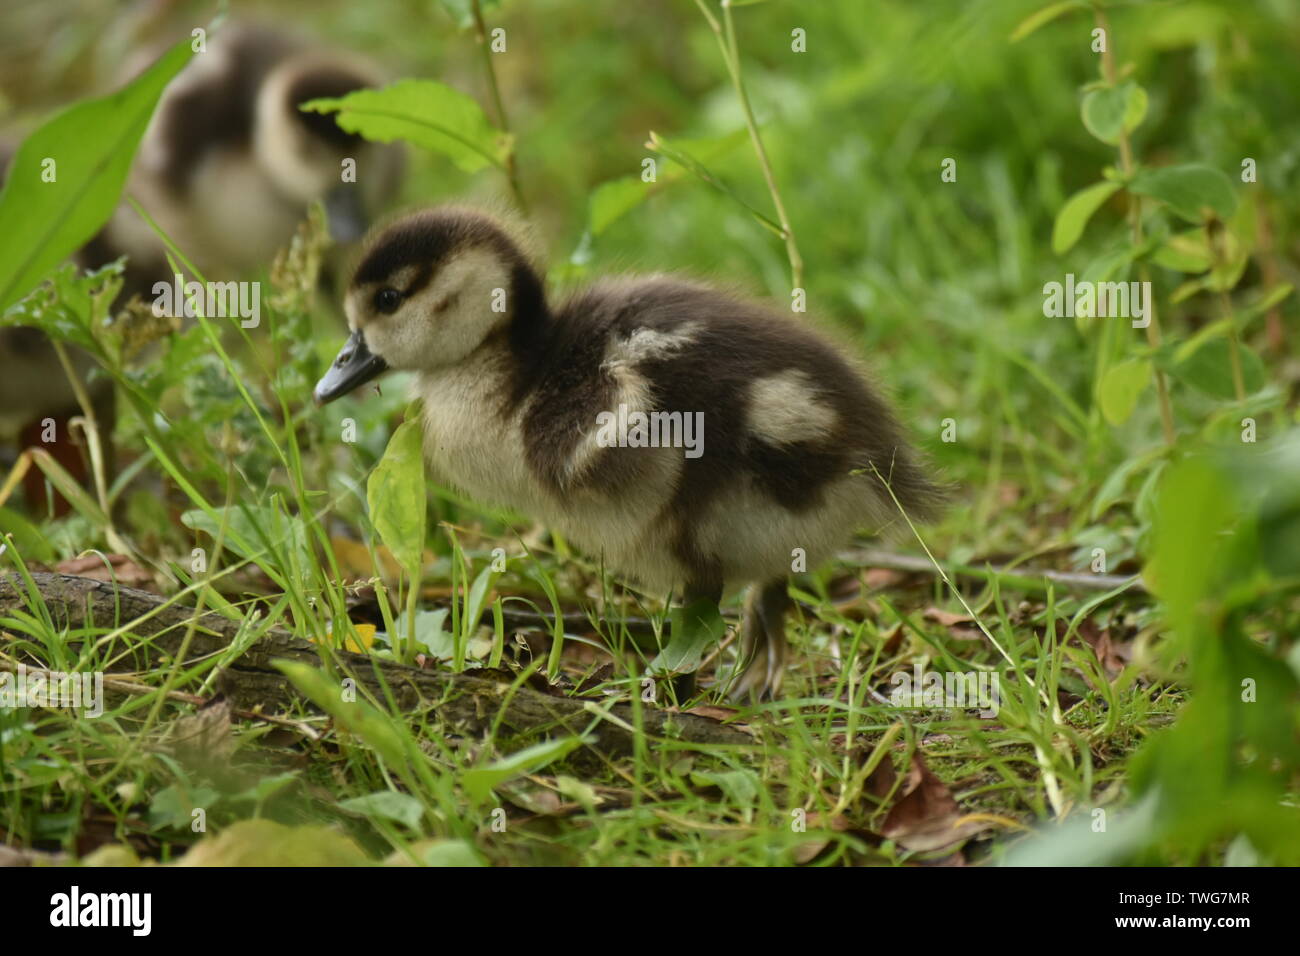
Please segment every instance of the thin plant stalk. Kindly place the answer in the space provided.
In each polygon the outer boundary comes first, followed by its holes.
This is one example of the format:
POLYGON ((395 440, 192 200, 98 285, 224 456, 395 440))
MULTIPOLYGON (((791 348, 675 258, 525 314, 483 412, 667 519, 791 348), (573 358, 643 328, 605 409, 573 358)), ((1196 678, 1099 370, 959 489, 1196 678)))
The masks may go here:
MULTIPOLYGON (((506 134, 510 133, 509 121, 500 91, 481 6, 481 0, 472 0, 471 8, 474 22, 475 37, 480 49, 491 96, 499 127, 506 134)), ((528 208, 518 180, 515 152, 513 143, 505 156, 505 172, 510 185, 515 202, 521 211, 527 214, 528 208)))
POLYGON ((779 190, 743 81, 730 0, 720 0, 724 18, 721 23, 706 6, 704 0, 696 0, 697 5, 706 19, 718 42, 723 58, 742 109, 751 140, 773 202, 781 228, 791 271, 793 288, 800 289, 804 287, 804 266, 792 226, 779 190))
MULTIPOLYGON (((1176 441, 1176 431, 1166 376, 1160 367, 1153 368, 1164 435, 1167 444, 1173 446, 1176 441)), ((1105 32, 1105 47, 1102 53, 1102 66, 1106 82, 1113 86, 1118 78, 1110 41, 1111 33, 1105 11, 1099 8, 1095 12, 1097 26, 1105 32)), ((1118 148, 1122 174, 1127 178, 1133 176, 1134 162, 1128 132, 1121 124, 1118 148)), ((1141 198, 1126 189, 1130 202, 1130 220, 1133 244, 1137 246, 1142 242, 1141 198)), ((1145 330, 1148 343, 1154 351, 1160 347, 1162 339, 1154 300, 1150 305, 1150 315, 1145 330)), ((1142 262, 1139 266, 1140 280, 1149 287, 1151 274, 1146 264, 1142 262)))

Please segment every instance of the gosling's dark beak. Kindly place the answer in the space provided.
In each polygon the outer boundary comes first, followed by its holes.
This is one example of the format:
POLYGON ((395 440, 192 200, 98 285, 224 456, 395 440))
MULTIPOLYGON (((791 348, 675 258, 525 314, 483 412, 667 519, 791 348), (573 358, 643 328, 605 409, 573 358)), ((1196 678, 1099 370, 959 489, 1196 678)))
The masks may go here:
POLYGON ((327 215, 330 234, 335 241, 345 243, 355 241, 365 233, 367 226, 367 217, 362 204, 359 186, 355 183, 343 183, 336 186, 325 196, 324 203, 327 215))
POLYGON ((336 357, 332 365, 316 386, 314 392, 315 403, 320 406, 328 403, 377 377, 388 370, 387 362, 369 351, 360 332, 354 330, 336 357))

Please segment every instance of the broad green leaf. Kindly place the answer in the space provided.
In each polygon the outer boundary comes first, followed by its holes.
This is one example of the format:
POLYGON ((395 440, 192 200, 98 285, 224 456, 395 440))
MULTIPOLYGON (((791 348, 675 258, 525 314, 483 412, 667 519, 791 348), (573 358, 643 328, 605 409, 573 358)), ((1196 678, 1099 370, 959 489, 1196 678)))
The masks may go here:
POLYGON ((756 804, 763 787, 756 773, 748 768, 728 771, 692 771, 690 776, 693 784, 700 787, 711 786, 716 787, 723 791, 729 805, 749 812, 756 804))
MULTIPOLYGON (((11 535, 9 545, 27 562, 55 563, 55 550, 36 526, 20 513, 0 506, 0 535, 11 535)), ((7 544, 0 536, 0 546, 7 544)), ((4 554, 4 548, 0 547, 0 556, 4 554)))
POLYGON ((1131 81, 1115 87, 1105 87, 1090 91, 1083 100, 1081 109, 1084 125, 1094 137, 1110 145, 1118 144, 1122 136, 1136 128, 1146 115, 1148 101, 1146 92, 1141 86, 1131 81))
MULTIPOLYGON (((1102 253, 1094 259, 1085 267, 1078 284, 1090 283, 1095 287, 1102 283, 1110 282, 1117 272, 1121 273, 1114 281, 1127 281, 1131 263, 1141 252, 1141 248, 1127 243, 1102 253)), ((1085 310, 1075 309, 1075 324, 1080 333, 1086 333, 1096 318, 1085 310)))
MULTIPOLYGON (((415 641, 424 647, 430 656, 440 660, 450 660, 455 656, 456 644, 453 634, 444 627, 450 612, 446 607, 430 610, 417 610, 415 618, 415 641)), ((394 625, 395 632, 403 635, 408 633, 408 624, 405 612, 398 617, 394 625)))
POLYGON ((407 419, 392 435, 383 457, 368 479, 367 496, 370 519, 384 543, 412 577, 417 574, 421 565, 425 532, 426 497, 421 425, 418 419, 407 419))
POLYGON ((479 867, 484 865, 473 848, 464 841, 449 839, 423 842, 415 845, 413 849, 419 859, 428 867, 479 867))
POLYGON ((1043 26, 1074 9, 1084 9, 1087 5, 1081 0, 1061 0, 1038 10, 1026 17, 1019 23, 1010 36, 1010 43, 1018 42, 1035 32, 1043 26))
POLYGON ((478 801, 486 800, 494 788, 519 775, 535 772, 590 741, 582 737, 565 737, 546 741, 522 750, 482 767, 465 771, 461 777, 462 785, 471 798, 478 801))
POLYGON ((228 867, 233 866, 307 866, 311 867, 366 866, 371 862, 352 839, 329 827, 313 825, 292 827, 266 819, 238 821, 223 828, 219 833, 205 837, 187 851, 177 862, 178 866, 228 867))
POLYGON ((718 645, 725 635, 726 627, 716 604, 706 599, 695 602, 688 607, 674 607, 670 613, 671 631, 669 642, 648 665, 648 671, 653 674, 676 674, 693 672, 698 668, 705 651, 718 645))
POLYGON ((301 105, 300 109, 322 113, 337 112, 336 123, 346 132, 358 134, 369 140, 387 143, 400 139, 447 156, 463 171, 474 172, 488 165, 503 167, 511 148, 511 137, 493 127, 476 100, 449 86, 432 80, 406 79, 379 90, 360 90, 339 98, 315 99, 301 105))
POLYGON ((165 53, 155 64, 122 89, 105 97, 79 102, 61 111, 28 136, 13 158, 0 199, 0 313, 32 290, 53 268, 93 237, 109 218, 116 206, 136 150, 164 88, 193 55, 188 37, 165 53), (46 160, 53 160, 54 182, 43 182, 42 173, 49 168, 46 160))
POLYGON ((1104 203, 1121 188, 1121 184, 1116 182, 1099 182, 1078 192, 1067 200, 1058 213, 1054 224, 1052 240, 1053 251, 1061 255, 1074 246, 1081 236, 1089 220, 1104 203))
POLYGON ((277 507, 241 504, 232 506, 222 519, 222 509, 214 509, 211 514, 199 508, 181 514, 181 521, 187 528, 203 531, 215 541, 221 533, 223 521, 225 526, 223 546, 241 557, 265 563, 269 560, 278 563, 282 557, 286 571, 292 562, 301 570, 311 559, 312 555, 305 526, 300 518, 285 515, 277 507))
POLYGON ((653 184, 643 182, 640 176, 632 175, 601 183, 592 193, 589 202, 588 223, 592 235, 598 236, 611 224, 643 201, 649 194, 653 184))
POLYGON ((1202 328, 1192 336, 1174 348, 1173 353, 1173 359, 1175 363, 1184 361, 1209 340, 1226 336, 1234 325, 1230 319, 1221 319, 1202 328))
MULTIPOLYGON (((1232 373, 1230 344, 1224 337, 1208 339, 1191 354, 1169 366, 1170 373, 1181 381, 1213 397, 1230 400, 1236 396, 1232 373)), ((1243 343, 1239 343, 1237 351, 1241 362, 1243 383, 1247 395, 1260 391, 1266 382, 1266 372, 1259 356, 1243 343)))
POLYGON ((1230 218, 1236 206, 1236 196, 1229 178, 1219 169, 1203 164, 1188 164, 1176 166, 1142 170, 1128 186, 1132 192, 1159 200, 1167 205, 1178 215, 1186 220, 1199 223, 1204 220, 1203 210, 1210 208, 1222 221, 1230 218))
POLYGON ((1141 394, 1150 382, 1152 369, 1149 359, 1129 359, 1110 366, 1103 375, 1098 390, 1098 401, 1104 417, 1112 425, 1122 424, 1132 415, 1141 394))
POLYGON ((1193 274, 1204 272, 1212 266, 1212 255, 1203 229, 1194 229, 1169 237, 1158 249, 1151 259, 1154 263, 1177 271, 1193 274))
POLYGON ((419 827, 424 814, 424 808, 420 801, 408 794, 390 790, 382 790, 343 801, 338 805, 343 809, 370 817, 396 821, 412 829, 419 827))

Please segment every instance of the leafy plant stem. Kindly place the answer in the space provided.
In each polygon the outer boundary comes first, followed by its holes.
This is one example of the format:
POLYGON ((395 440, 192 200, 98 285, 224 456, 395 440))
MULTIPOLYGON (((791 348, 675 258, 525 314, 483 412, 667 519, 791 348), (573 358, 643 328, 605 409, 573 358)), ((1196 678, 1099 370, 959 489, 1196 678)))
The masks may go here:
MULTIPOLYGON (((505 109, 493 63, 493 56, 481 7, 481 0, 472 0, 472 10, 476 40, 479 46, 494 108, 500 129, 506 134, 510 133, 509 120, 505 109)), ((510 185, 514 200, 521 211, 527 214, 528 208, 518 180, 515 150, 512 144, 505 158, 505 172, 510 185)))
MULTIPOLYGON (((1154 373, 1164 435, 1167 444, 1171 446, 1176 443, 1176 432, 1166 376, 1163 370, 1157 366, 1154 373)), ((1112 87, 1118 79, 1112 48, 1110 27, 1104 9, 1099 7, 1094 9, 1096 25, 1104 31, 1105 43, 1102 53, 1102 66, 1104 78, 1112 87)), ((1127 181, 1134 174, 1134 163, 1128 129, 1121 126, 1118 145, 1121 170, 1127 181)), ((1141 198, 1126 189, 1130 202, 1130 217, 1133 245, 1138 246, 1142 241, 1141 198)), ((1149 320, 1145 330, 1148 343, 1154 350, 1161 345, 1161 334, 1154 300, 1150 305, 1149 320)), ((1139 267, 1140 280, 1149 288, 1150 279, 1149 268, 1144 264, 1139 267)))
POLYGON ((752 143, 772 199, 781 226, 794 288, 803 288, 804 266, 793 230, 762 140, 743 81, 730 0, 721 0, 724 23, 719 22, 702 0, 696 0, 697 5, 706 19, 717 40, 744 115, 752 143))
POLYGON ((105 536, 110 546, 122 553, 134 555, 134 550, 118 535, 114 526, 105 480, 105 471, 97 419, 92 404, 81 380, 73 368, 63 343, 52 337, 50 342, 67 377, 86 422, 84 431, 91 460, 91 470, 100 507, 105 517, 105 536))

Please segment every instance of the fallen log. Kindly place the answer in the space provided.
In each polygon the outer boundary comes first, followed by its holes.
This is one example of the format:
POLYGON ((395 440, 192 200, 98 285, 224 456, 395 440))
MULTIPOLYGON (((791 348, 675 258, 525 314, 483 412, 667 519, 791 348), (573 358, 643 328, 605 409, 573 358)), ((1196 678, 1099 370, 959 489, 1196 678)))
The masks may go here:
MULTIPOLYGON (((235 709, 272 714, 297 705, 319 712, 274 665, 274 661, 295 661, 319 667, 326 652, 341 676, 349 676, 382 702, 385 684, 402 712, 430 712, 451 734, 482 735, 501 717, 503 727, 520 734, 591 733, 596 748, 609 753, 628 752, 633 744, 633 714, 629 704, 600 705, 611 716, 594 722, 593 701, 542 693, 524 685, 509 690, 514 675, 501 671, 455 673, 417 668, 340 650, 326 651, 283 628, 272 627, 223 669, 217 686, 235 709)), ((133 652, 124 670, 144 671, 172 666, 190 624, 195 623, 185 658, 189 663, 226 651, 243 623, 211 611, 195 618, 194 608, 166 605, 168 600, 153 593, 66 574, 39 571, 31 575, 53 620, 60 627, 128 628, 133 652)), ((642 732, 652 737, 704 745, 753 743, 752 735, 705 717, 645 705, 642 709, 642 732)), ((23 579, 13 574, 0 575, 0 619, 29 604, 23 579)), ((0 630, 0 639, 7 642, 12 636, 0 630)))

